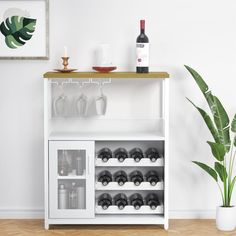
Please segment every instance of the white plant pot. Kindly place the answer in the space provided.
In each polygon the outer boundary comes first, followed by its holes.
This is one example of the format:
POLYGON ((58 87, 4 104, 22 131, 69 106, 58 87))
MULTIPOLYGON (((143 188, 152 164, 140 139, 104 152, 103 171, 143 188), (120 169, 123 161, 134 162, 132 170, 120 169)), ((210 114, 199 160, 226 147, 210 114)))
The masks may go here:
POLYGON ((221 207, 217 207, 216 216, 216 224, 218 229, 224 231, 232 231, 235 229, 236 225, 236 210, 235 206, 229 207, 225 207, 219 206, 221 207))

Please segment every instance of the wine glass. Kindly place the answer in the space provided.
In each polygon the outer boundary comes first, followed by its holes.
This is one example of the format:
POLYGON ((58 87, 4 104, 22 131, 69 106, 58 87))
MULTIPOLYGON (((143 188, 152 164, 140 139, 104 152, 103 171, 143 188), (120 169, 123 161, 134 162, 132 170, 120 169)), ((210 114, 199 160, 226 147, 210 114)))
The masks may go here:
POLYGON ((61 85, 60 83, 59 87, 61 91, 60 95, 54 99, 53 105, 54 111, 55 116, 59 117, 63 117, 67 116, 68 102, 68 98, 65 94, 64 91, 62 83, 61 85))
POLYGON ((101 82, 100 84, 100 96, 96 97, 95 99, 95 103, 96 111, 97 115, 105 115, 107 107, 107 96, 104 95, 103 90, 103 86, 101 82))
POLYGON ((82 90, 82 84, 79 84, 79 89, 81 94, 76 98, 75 104, 76 114, 79 116, 85 116, 87 115, 88 103, 88 97, 85 95, 84 94, 82 90))

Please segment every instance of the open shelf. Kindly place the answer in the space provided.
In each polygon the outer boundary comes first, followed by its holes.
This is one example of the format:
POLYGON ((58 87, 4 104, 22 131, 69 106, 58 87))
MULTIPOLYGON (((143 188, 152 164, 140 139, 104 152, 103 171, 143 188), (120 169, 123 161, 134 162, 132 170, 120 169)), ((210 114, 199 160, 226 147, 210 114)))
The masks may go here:
POLYGON ((154 162, 153 162, 148 158, 142 158, 139 162, 135 162, 134 159, 130 158, 125 159, 123 162, 119 162, 117 158, 112 158, 107 161, 108 162, 103 162, 100 158, 96 158, 96 162, 95 162, 96 167, 123 167, 127 166, 134 167, 159 167, 164 166, 164 159, 163 157, 158 159, 154 162))
POLYGON ((129 205, 124 207, 125 208, 121 210, 115 205, 109 206, 108 209, 104 210, 101 206, 97 205, 95 211, 96 214, 133 214, 131 215, 138 214, 163 214, 164 210, 164 209, 163 205, 157 207, 156 209, 152 210, 149 206, 145 205, 140 207, 140 209, 136 210, 133 206, 129 205))
POLYGON ((161 141, 165 140, 165 136, 159 135, 155 132, 129 132, 125 133, 125 132, 120 133, 116 132, 90 132, 86 133, 72 132, 51 132, 49 136, 49 140, 85 140, 83 141, 90 140, 95 140, 100 141, 107 140, 111 141, 116 140, 140 140, 144 141, 146 140, 161 141))
POLYGON ((72 175, 68 176, 60 176, 58 175, 57 179, 72 180, 82 179, 86 179, 86 176, 85 175, 81 176, 72 175))
POLYGON ((127 182, 123 185, 121 186, 116 182, 111 182, 107 185, 105 186, 100 182, 96 182, 95 189, 98 190, 104 191, 115 190, 121 191, 126 190, 133 190, 137 191, 142 190, 151 190, 153 191, 162 190, 164 189, 164 185, 162 180, 161 182, 159 182, 154 186, 153 186, 148 182, 143 182, 138 186, 137 186, 132 182, 127 182))

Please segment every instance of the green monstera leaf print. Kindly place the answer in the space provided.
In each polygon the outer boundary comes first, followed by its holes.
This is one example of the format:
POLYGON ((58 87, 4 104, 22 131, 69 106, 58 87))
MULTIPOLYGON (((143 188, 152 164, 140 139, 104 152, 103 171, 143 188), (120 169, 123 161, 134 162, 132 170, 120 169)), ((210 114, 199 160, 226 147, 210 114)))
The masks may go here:
POLYGON ((19 47, 24 45, 27 41, 31 39, 35 30, 36 23, 36 19, 27 18, 20 16, 12 16, 3 21, 0 25, 0 29, 1 33, 5 36, 5 42, 8 47, 12 49, 15 49, 19 47))

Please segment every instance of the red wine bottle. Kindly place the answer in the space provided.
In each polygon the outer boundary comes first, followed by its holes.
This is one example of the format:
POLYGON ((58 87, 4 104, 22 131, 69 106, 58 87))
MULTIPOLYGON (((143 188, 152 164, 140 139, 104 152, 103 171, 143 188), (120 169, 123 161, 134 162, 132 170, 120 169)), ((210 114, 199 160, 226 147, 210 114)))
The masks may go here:
POLYGON ((144 159, 144 156, 142 150, 139 148, 134 148, 130 151, 129 155, 130 153, 130 158, 133 158, 135 162, 139 162, 143 157, 144 159))
POLYGON ((145 34, 145 20, 140 20, 140 34, 137 38, 136 43, 136 72, 139 73, 148 73, 149 71, 149 40, 147 36, 145 34))
POLYGON ((131 172, 129 178, 130 176, 130 181, 132 182, 137 186, 139 186, 144 180, 142 172, 138 171, 139 170, 134 170, 136 171, 131 172))
POLYGON ((104 172, 103 170, 100 174, 99 172, 98 178, 98 182, 99 182, 103 183, 101 184, 105 186, 109 184, 109 182, 112 182, 112 176, 110 172, 106 170, 104 172))
POLYGON ((159 157, 160 159, 160 155, 157 149, 152 147, 147 149, 145 155, 146 153, 146 158, 148 158, 153 162, 155 162, 159 157))
POLYGON ((146 175, 145 174, 146 180, 148 182, 153 186, 154 186, 160 181, 159 178, 157 171, 149 170, 151 171, 148 171, 146 175))
POLYGON ((146 205, 149 205, 152 210, 155 210, 160 204, 159 199, 157 195, 158 194, 151 193, 147 195, 145 199, 146 203, 146 205))
POLYGON ((120 186, 124 185, 124 182, 125 184, 128 180, 127 174, 123 171, 116 171, 118 172, 114 173, 114 181, 117 182, 120 186))
POLYGON ((141 206, 145 204, 144 203, 142 195, 138 193, 135 193, 131 195, 129 199, 130 199, 130 204, 133 205, 136 210, 140 209, 141 206))
POLYGON ((115 196, 114 197, 114 204, 117 205, 120 210, 124 209, 125 206, 128 205, 128 200, 126 195, 122 193, 120 193, 115 196))
POLYGON ((119 148, 115 150, 114 153, 114 157, 118 159, 119 162, 123 162, 127 157, 128 159, 128 153, 126 149, 122 148, 119 148))
POLYGON ((105 193, 101 195, 100 194, 98 201, 98 205, 99 205, 105 210, 110 206, 112 205, 112 196, 111 198, 110 194, 105 193))
POLYGON ((103 162, 107 162, 111 157, 112 159, 112 153, 110 149, 108 148, 102 148, 98 153, 98 158, 101 158, 103 162))

